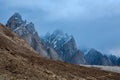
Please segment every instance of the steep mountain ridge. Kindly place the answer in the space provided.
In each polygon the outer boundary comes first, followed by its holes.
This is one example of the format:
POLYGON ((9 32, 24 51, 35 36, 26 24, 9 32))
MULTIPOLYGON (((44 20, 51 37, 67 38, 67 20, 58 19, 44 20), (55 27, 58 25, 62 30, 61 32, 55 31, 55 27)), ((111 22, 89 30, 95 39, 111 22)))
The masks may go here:
POLYGON ((48 33, 42 38, 44 43, 45 43, 49 46, 53 47, 57 52, 63 61, 74 64, 85 64, 86 62, 83 55, 81 54, 80 50, 77 49, 77 47, 74 37, 71 35, 67 35, 69 34, 62 32, 64 31, 58 30, 57 30, 52 33, 53 34, 48 33), (79 56, 76 56, 77 55, 79 56))
POLYGON ((88 63, 88 64, 95 65, 112 65, 112 63, 110 59, 105 55, 104 55, 98 51, 94 49, 91 49, 85 56, 85 58, 88 63))
POLYGON ((22 17, 19 13, 15 13, 14 15, 13 13, 13 17, 12 15, 9 20, 8 20, 6 25, 8 28, 16 33, 23 39, 36 51, 44 57, 50 58, 57 60, 59 60, 59 57, 54 50, 55 49, 51 49, 52 51, 53 52, 49 53, 47 48, 44 44, 39 37, 37 32, 36 31, 34 27, 34 25, 31 21, 29 24, 26 20, 24 21, 23 22, 22 17), (57 56, 53 56, 51 58, 51 55, 53 55, 54 54, 57 56))

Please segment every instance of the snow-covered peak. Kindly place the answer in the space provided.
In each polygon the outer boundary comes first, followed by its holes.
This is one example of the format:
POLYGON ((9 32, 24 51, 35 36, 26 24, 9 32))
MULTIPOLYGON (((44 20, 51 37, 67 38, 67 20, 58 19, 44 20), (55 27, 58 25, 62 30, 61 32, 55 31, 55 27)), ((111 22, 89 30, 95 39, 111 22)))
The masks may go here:
POLYGON ((55 30, 52 34, 48 33, 45 35, 44 40, 44 41, 48 41, 46 42, 50 44, 54 47, 56 47, 56 45, 58 45, 62 46, 63 45, 73 38, 71 35, 67 35, 69 34, 62 32, 64 31, 59 30, 55 30))
POLYGON ((52 33, 53 34, 47 33, 46 35, 43 39, 46 44, 47 45, 54 48, 58 53, 63 60, 64 61, 69 62, 72 60, 69 58, 73 58, 71 57, 77 53, 77 49, 75 40, 73 36, 71 35, 67 35, 69 34, 62 32, 64 31, 58 30, 57 30, 52 33))
POLYGON ((64 40, 65 42, 71 39, 72 36, 67 34, 68 33, 65 33, 61 30, 57 30, 53 32, 54 33, 50 35, 55 38, 55 39, 59 41, 64 40))
POLYGON ((59 50, 66 46, 76 48, 76 43, 73 36, 71 35, 67 35, 69 34, 62 32, 64 31, 58 30, 57 30, 52 33, 53 34, 48 33, 42 38, 46 44, 51 46, 57 50, 59 50))
POLYGON ((52 41, 57 40, 58 40, 58 41, 62 39, 64 36, 65 38, 65 33, 64 35, 63 31, 59 30, 55 30, 51 35, 51 38, 55 39, 52 41))

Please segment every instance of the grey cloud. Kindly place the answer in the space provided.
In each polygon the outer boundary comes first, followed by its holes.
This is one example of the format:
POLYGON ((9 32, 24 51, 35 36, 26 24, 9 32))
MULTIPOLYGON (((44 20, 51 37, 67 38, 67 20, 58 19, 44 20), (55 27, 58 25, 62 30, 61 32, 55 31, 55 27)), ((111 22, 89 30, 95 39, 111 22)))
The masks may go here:
POLYGON ((120 14, 120 0, 33 0, 35 1, 31 0, 25 0, 27 1, 21 0, 17 0, 19 1, 13 0, 4 0, 3 3, 9 6, 21 8, 21 7, 25 8, 36 9, 38 10, 41 9, 46 12, 50 14, 46 15, 46 17, 50 19, 61 19, 66 18, 64 19, 73 18, 79 18, 77 17, 85 19, 86 18, 92 18, 101 17, 115 15, 120 14))

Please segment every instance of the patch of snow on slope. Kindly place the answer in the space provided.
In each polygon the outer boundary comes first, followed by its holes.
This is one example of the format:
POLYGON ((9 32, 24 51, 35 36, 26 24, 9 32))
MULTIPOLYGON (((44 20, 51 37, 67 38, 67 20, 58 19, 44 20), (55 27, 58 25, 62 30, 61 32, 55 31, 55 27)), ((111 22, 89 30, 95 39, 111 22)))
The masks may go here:
POLYGON ((81 66, 90 67, 99 68, 101 70, 109 71, 113 72, 120 73, 120 66, 104 66, 92 65, 79 65, 81 66))

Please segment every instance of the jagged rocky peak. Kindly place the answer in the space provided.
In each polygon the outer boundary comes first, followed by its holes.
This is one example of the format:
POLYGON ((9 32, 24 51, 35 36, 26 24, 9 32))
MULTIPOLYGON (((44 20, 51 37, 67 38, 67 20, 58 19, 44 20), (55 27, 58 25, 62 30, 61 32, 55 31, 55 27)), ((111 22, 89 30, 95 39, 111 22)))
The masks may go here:
POLYGON ((56 45, 62 44, 59 46, 64 46, 62 45, 66 43, 70 40, 74 38, 72 36, 67 34, 68 33, 65 33, 61 30, 55 30, 52 34, 48 33, 43 37, 44 41, 46 41, 46 42, 54 47, 56 47, 56 45))
POLYGON ((22 16, 18 13, 14 13, 9 19, 7 22, 6 26, 12 30, 16 29, 18 27, 23 24, 27 24, 25 23, 27 22, 22 20, 22 16))
POLYGON ((7 25, 7 27, 16 33, 27 42, 31 45, 33 42, 32 38, 33 40, 33 38, 37 39, 38 37, 38 36, 35 30, 34 25, 32 22, 29 23, 23 20, 21 15, 18 13, 14 13, 9 19, 6 25, 7 25))
POLYGON ((91 49, 85 56, 85 58, 88 64, 93 65, 112 65, 112 63, 109 58, 105 55, 104 55, 100 52, 94 49, 91 49))
POLYGON ((21 15, 18 13, 14 13, 9 19, 7 22, 6 26, 13 31, 19 35, 20 37, 30 34, 30 33, 33 34, 36 32, 34 26, 35 25, 31 22, 29 23, 25 20, 26 21, 23 20, 21 15))
POLYGON ((57 52, 63 61, 70 63, 83 64, 85 60, 83 56, 79 51, 77 48, 77 47, 74 37, 71 35, 67 35, 69 34, 62 32, 64 31, 59 30, 55 30, 52 34, 48 33, 46 35, 43 39, 47 45, 53 47, 57 52), (74 58, 78 57, 77 58, 77 59, 74 58))
POLYGON ((72 55, 75 54, 76 50, 77 50, 75 41, 73 36, 69 35, 68 34, 63 32, 64 31, 59 30, 55 30, 52 34, 48 33, 46 35, 43 39, 47 46, 53 47, 64 61, 68 60, 67 59, 67 55, 70 59, 72 55))
POLYGON ((65 33, 61 30, 55 30, 51 35, 51 41, 55 42, 53 41, 59 41, 63 39, 65 39, 65 33))
POLYGON ((117 59, 119 58, 113 55, 109 55, 109 59, 110 59, 113 65, 117 65, 117 59))
POLYGON ((62 38, 67 39, 69 37, 71 37, 66 33, 65 33, 61 30, 56 30, 50 35, 56 37, 56 39, 61 40, 62 38))
POLYGON ((22 16, 18 13, 17 12, 13 14, 14 15, 10 17, 10 20, 21 21, 22 23, 23 19, 22 21, 22 16))
POLYGON ((31 22, 27 24, 26 27, 28 31, 32 33, 35 32, 34 24, 31 22))

